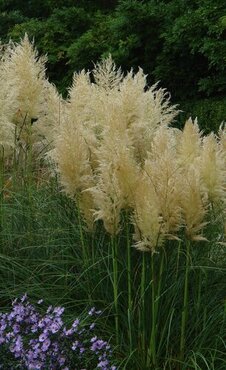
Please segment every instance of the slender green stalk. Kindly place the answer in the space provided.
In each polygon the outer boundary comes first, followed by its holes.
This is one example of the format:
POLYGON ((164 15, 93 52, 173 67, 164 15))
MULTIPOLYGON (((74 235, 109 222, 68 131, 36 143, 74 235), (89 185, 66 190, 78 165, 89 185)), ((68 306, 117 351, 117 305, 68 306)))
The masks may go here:
POLYGON ((226 320, 226 301, 225 299, 224 306, 224 317, 223 315, 224 319, 223 321, 225 322, 226 320))
MULTIPOLYGON (((208 325, 208 306, 206 305, 204 305, 203 311, 202 328, 203 331, 206 330, 206 329, 208 325)), ((208 297, 208 280, 205 272, 204 285, 204 296, 207 297, 208 297)))
POLYGON ((203 329, 204 331, 206 327, 207 317, 207 309, 205 306, 203 313, 203 329))
POLYGON ((152 318, 152 324, 150 340, 147 359, 147 366, 150 366, 150 361, 155 367, 157 363, 156 352, 157 354, 156 347, 156 337, 158 326, 158 320, 157 322, 158 316, 159 304, 161 293, 162 279, 164 264, 164 251, 162 251, 161 259, 160 264, 158 276, 158 280, 156 280, 156 275, 154 263, 154 255, 151 256, 151 273, 152 277, 151 278, 152 282, 151 291, 151 296, 152 318))
POLYGON ((197 311, 198 313, 201 305, 201 298, 202 282, 202 273, 201 268, 198 272, 198 282, 197 297, 197 301, 196 305, 197 311))
MULTIPOLYGON (((25 178, 27 178, 27 184, 29 191, 30 189, 32 184, 33 164, 34 164, 33 162, 32 143, 32 129, 31 122, 29 122, 27 126, 28 140, 26 151, 25 156, 26 154, 26 160, 25 167, 26 169, 25 178)), ((30 190, 29 193, 30 195, 30 190)))
POLYGON ((180 258, 181 244, 181 240, 179 240, 178 245, 177 261, 176 266, 176 280, 178 276, 179 264, 180 258))
POLYGON ((1 195, 3 195, 4 183, 4 147, 2 146, 0 146, 0 187, 1 195))
POLYGON ((141 334, 141 344, 142 352, 145 353, 145 349, 146 345, 145 346, 146 340, 146 336, 145 317, 146 310, 145 307, 145 290, 146 274, 145 255, 145 253, 142 253, 142 266, 141 277, 140 296, 140 301, 141 301, 139 313, 139 331, 141 334))
POLYGON ((118 247, 116 237, 114 234, 113 236, 111 236, 112 255, 113 257, 113 289, 114 301, 115 319, 115 323, 116 341, 117 346, 119 343, 119 319, 118 300, 118 254, 118 247))
POLYGON ((127 249, 127 278, 128 298, 128 305, 127 312, 128 318, 129 338, 129 344, 130 352, 131 354, 133 349, 132 336, 131 322, 132 306, 132 289, 131 282, 132 284, 131 267, 131 248, 130 244, 129 225, 129 218, 127 213, 126 218, 126 229, 127 249))
POLYGON ((13 187, 14 191, 16 189, 19 177, 18 174, 18 163, 19 151, 19 149, 17 154, 17 150, 18 144, 17 135, 18 137, 17 133, 18 127, 16 126, 14 134, 14 141, 13 158, 13 169, 12 173, 13 187))
POLYGON ((86 275, 88 279, 87 284, 87 288, 89 300, 92 301, 92 292, 93 294, 92 287, 92 269, 88 268, 90 267, 89 261, 90 263, 89 256, 89 255, 86 242, 85 243, 84 231, 82 223, 82 216, 79 201, 79 195, 77 198, 78 223, 78 224, 80 240, 82 248, 82 256, 84 269, 85 275, 86 275))
POLYGON ((83 261, 85 266, 87 266, 87 253, 85 241, 84 236, 82 224, 82 217, 80 207, 79 200, 77 196, 77 201, 78 219, 78 223, 80 239, 81 244, 82 248, 83 261))
POLYGON ((3 213, 3 208, 4 190, 4 148, 2 145, 0 148, 0 231, 4 230, 3 229, 4 216, 3 213))
POLYGON ((29 202, 28 213, 28 230, 30 230, 31 234, 32 235, 34 215, 33 192, 34 169, 34 160, 33 156, 32 135, 32 129, 31 122, 26 123, 26 117, 25 120, 25 128, 27 135, 27 139, 25 151, 24 163, 21 164, 24 166, 24 184, 26 189, 28 201, 29 202))
POLYGON ((95 236, 94 231, 91 236, 91 248, 92 262, 93 266, 95 262, 94 257, 95 259, 95 245, 94 240, 95 242, 95 236))
POLYGON ((156 313, 158 313, 159 302, 160 300, 161 291, 162 279, 164 263, 164 251, 162 251, 160 266, 159 272, 158 283, 157 295, 156 306, 156 313))
MULTIPOLYGON (((162 253, 161 256, 160 266, 158 279, 157 286, 157 294, 156 301, 155 312, 156 328, 156 332, 157 332, 159 325, 159 320, 157 320, 159 316, 158 317, 159 308, 160 298, 161 294, 162 280, 164 265, 164 250, 162 250, 161 253, 162 253)), ((156 352, 157 354, 157 351, 156 352)))
POLYGON ((154 256, 152 253, 151 260, 151 273, 152 277, 151 294, 151 302, 152 320, 152 324, 150 340, 148 352, 148 365, 150 365, 150 360, 155 367, 156 363, 156 301, 155 303, 156 298, 155 287, 156 281, 154 265, 154 256))
POLYGON ((181 323, 181 327, 180 346, 180 360, 183 361, 184 359, 185 341, 186 333, 186 329, 188 313, 188 296, 189 268, 190 248, 190 240, 186 239, 186 249, 185 253, 186 263, 185 271, 184 288, 184 292, 183 305, 181 323))

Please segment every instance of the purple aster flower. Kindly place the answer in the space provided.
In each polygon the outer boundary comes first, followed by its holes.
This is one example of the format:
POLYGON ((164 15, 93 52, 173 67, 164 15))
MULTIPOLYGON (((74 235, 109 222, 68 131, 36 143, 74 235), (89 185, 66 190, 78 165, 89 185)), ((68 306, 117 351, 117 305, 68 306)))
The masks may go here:
POLYGON ((109 361, 107 360, 103 360, 105 361, 100 361, 97 366, 97 367, 105 370, 105 368, 106 370, 109 364, 109 361))
POLYGON ((13 327, 13 332, 14 334, 18 334, 20 331, 20 325, 18 324, 14 324, 13 327))
POLYGON ((39 339, 40 342, 44 342, 48 337, 49 336, 45 333, 41 333, 43 334, 40 334, 39 339))
POLYGON ((31 370, 39 370, 43 368, 41 367, 43 367, 41 362, 39 361, 38 361, 28 364, 28 369, 31 370))
POLYGON ((59 357, 58 361, 60 366, 64 365, 66 361, 66 358, 62 356, 60 357, 59 357))
POLYGON ((38 327, 42 329, 47 327, 51 324, 52 320, 50 316, 46 316, 45 318, 41 319, 38 323, 38 327))
POLYGON ((22 339, 20 335, 18 335, 18 336, 14 342, 10 347, 10 350, 13 354, 14 352, 15 357, 18 357, 22 355, 23 351, 23 344, 22 339))
POLYGON ((6 329, 7 325, 6 321, 3 319, 0 321, 0 331, 2 332, 6 329))
POLYGON ((52 311, 53 307, 50 305, 47 310, 47 313, 50 313, 52 311))
POLYGON ((107 344, 108 343, 100 339, 94 339, 97 337, 95 337, 91 339, 92 345, 90 349, 91 349, 91 351, 97 352, 102 349, 105 348, 106 348, 107 344))
POLYGON ((50 339, 46 339, 43 343, 42 348, 41 346, 42 350, 42 351, 46 352, 49 348, 51 343, 50 339))
POLYGON ((64 336, 67 336, 65 337, 73 335, 74 333, 74 329, 71 328, 71 329, 66 330, 66 328, 64 328, 63 331, 64 336))
POLYGON ((52 342, 52 345, 53 353, 56 354, 59 352, 59 346, 58 342, 54 341, 56 342, 52 342))
POLYGON ((21 301, 22 303, 26 302, 24 301, 27 300, 27 293, 26 293, 22 296, 21 301))
POLYGON ((50 325, 50 329, 51 333, 55 334, 56 333, 58 332, 60 328, 59 324, 58 324, 55 322, 54 322, 50 325))
POLYGON ((85 348, 83 346, 82 348, 81 346, 80 351, 81 354, 85 352, 85 348))
POLYGON ((71 347, 73 351, 74 351, 82 345, 78 342, 80 341, 75 341, 72 346, 73 347, 71 347))
POLYGON ((5 338, 1 336, 0 337, 0 345, 4 343, 5 343, 5 338))
POLYGON ((5 339, 6 337, 6 342, 9 342, 12 337, 13 337, 13 333, 11 332, 10 332, 6 334, 5 339))
POLYGON ((54 312, 57 316, 61 316, 63 313, 65 309, 63 308, 65 307, 56 307, 55 309, 54 307, 53 314, 54 312))

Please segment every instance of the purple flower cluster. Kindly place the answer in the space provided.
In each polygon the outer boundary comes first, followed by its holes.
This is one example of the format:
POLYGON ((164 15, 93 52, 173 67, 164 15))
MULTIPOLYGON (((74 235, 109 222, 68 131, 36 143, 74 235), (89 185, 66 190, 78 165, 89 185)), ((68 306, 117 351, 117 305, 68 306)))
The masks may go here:
MULTIPOLYGON (((12 310, 8 313, 0 313, 0 368, 6 368, 6 364, 2 363, 2 358, 7 355, 10 355, 16 365, 17 369, 42 370, 46 369, 51 370, 69 370, 73 368, 88 370, 89 369, 116 370, 116 367, 111 365, 110 360, 112 354, 109 344, 105 341, 93 335, 93 331, 95 323, 84 324, 77 318, 69 328, 66 327, 62 318, 64 311, 64 307, 49 307, 44 315, 40 314, 33 305, 28 302, 26 294, 20 299, 16 299, 12 304, 12 310)), ((88 317, 101 314, 93 307, 88 313, 88 317)), ((43 302, 41 299, 38 304, 43 302)))

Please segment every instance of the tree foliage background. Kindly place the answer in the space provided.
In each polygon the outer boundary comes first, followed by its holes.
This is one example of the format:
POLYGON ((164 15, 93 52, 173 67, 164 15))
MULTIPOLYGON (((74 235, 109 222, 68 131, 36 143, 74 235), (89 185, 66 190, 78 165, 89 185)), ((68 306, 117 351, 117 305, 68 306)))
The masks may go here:
POLYGON ((218 124, 226 117, 226 4, 225 0, 76 0, 0 0, 0 38, 3 43, 8 42, 9 38, 18 41, 27 32, 30 38, 34 38, 37 47, 40 53, 48 55, 48 74, 50 79, 63 94, 67 94, 67 88, 70 84, 73 72, 84 68, 92 69, 94 63, 111 53, 117 65, 121 65, 123 70, 137 69, 140 65, 149 76, 149 82, 153 83, 157 81, 171 93, 173 101, 181 104, 182 110, 185 106, 189 114, 199 115, 205 128, 210 129, 208 121, 215 118, 218 124))

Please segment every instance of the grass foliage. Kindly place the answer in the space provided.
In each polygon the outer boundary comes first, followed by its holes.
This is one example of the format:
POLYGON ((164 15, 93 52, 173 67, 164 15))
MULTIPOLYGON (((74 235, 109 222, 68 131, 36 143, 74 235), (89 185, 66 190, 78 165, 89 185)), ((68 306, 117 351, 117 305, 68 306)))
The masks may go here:
POLYGON ((225 294, 226 272, 224 247, 216 243, 220 233, 217 222, 209 231, 211 238, 209 242, 201 242, 193 244, 187 256, 184 243, 176 241, 168 241, 158 254, 141 253, 132 247, 130 253, 130 266, 128 266, 127 245, 131 245, 131 234, 125 219, 124 227, 117 237, 117 276, 117 296, 118 338, 116 338, 115 319, 114 272, 112 262, 113 253, 111 239, 100 223, 92 236, 83 230, 83 239, 87 252, 85 259, 82 253, 78 215, 73 202, 59 192, 54 178, 51 183, 43 184, 40 188, 12 189, 1 202, 1 295, 1 306, 10 305, 10 300, 26 291, 33 300, 44 297, 46 304, 65 305, 69 318, 92 304, 104 311, 103 324, 99 331, 107 337, 111 337, 116 346, 119 369, 215 369, 219 370, 224 369, 226 311, 225 294), (185 308, 187 317, 184 332, 185 342, 182 359, 180 351, 181 325, 181 314, 185 308), (153 330, 155 334, 155 365, 151 365, 147 356, 148 351, 153 330), (187 270, 188 276, 188 298, 184 308, 184 283, 187 270), (186 268, 186 258, 189 262, 186 268), (153 319, 156 325, 153 329, 153 319))
MULTIPOLYGON (((26 292, 33 301, 43 298, 47 305, 64 305, 69 319, 90 306, 95 306, 104 313, 99 331, 103 338, 110 338, 115 348, 114 354, 119 369, 149 370, 225 370, 226 306, 225 295, 226 273, 226 257, 224 240, 225 170, 225 145, 224 128, 217 137, 213 135, 202 137, 197 124, 188 119, 183 132, 168 128, 177 114, 176 107, 170 105, 164 91, 156 88, 144 89, 145 77, 141 70, 135 75, 131 72, 124 78, 110 58, 96 66, 94 73, 95 84, 91 84, 87 72, 75 76, 68 101, 63 101, 44 78, 44 69, 35 55, 42 74, 33 72, 37 81, 40 104, 33 97, 29 100, 19 90, 14 91, 14 114, 10 114, 8 96, 3 94, 8 120, 0 122, 5 142, 1 142, 0 247, 0 285, 1 309, 8 307, 12 299, 26 292), (32 124, 34 103, 36 114, 40 114, 40 126, 32 124), (18 103, 24 113, 24 119, 18 118, 18 103), (52 93, 44 101, 42 94, 47 91, 52 93), (53 160, 50 164, 45 158, 53 160)), ((0 73, 11 70, 6 58, 23 58, 24 49, 20 47, 2 59, 0 73)), ((22 46, 31 53, 32 49, 26 37, 22 46)), ((19 77, 14 70, 14 82, 19 77)))

